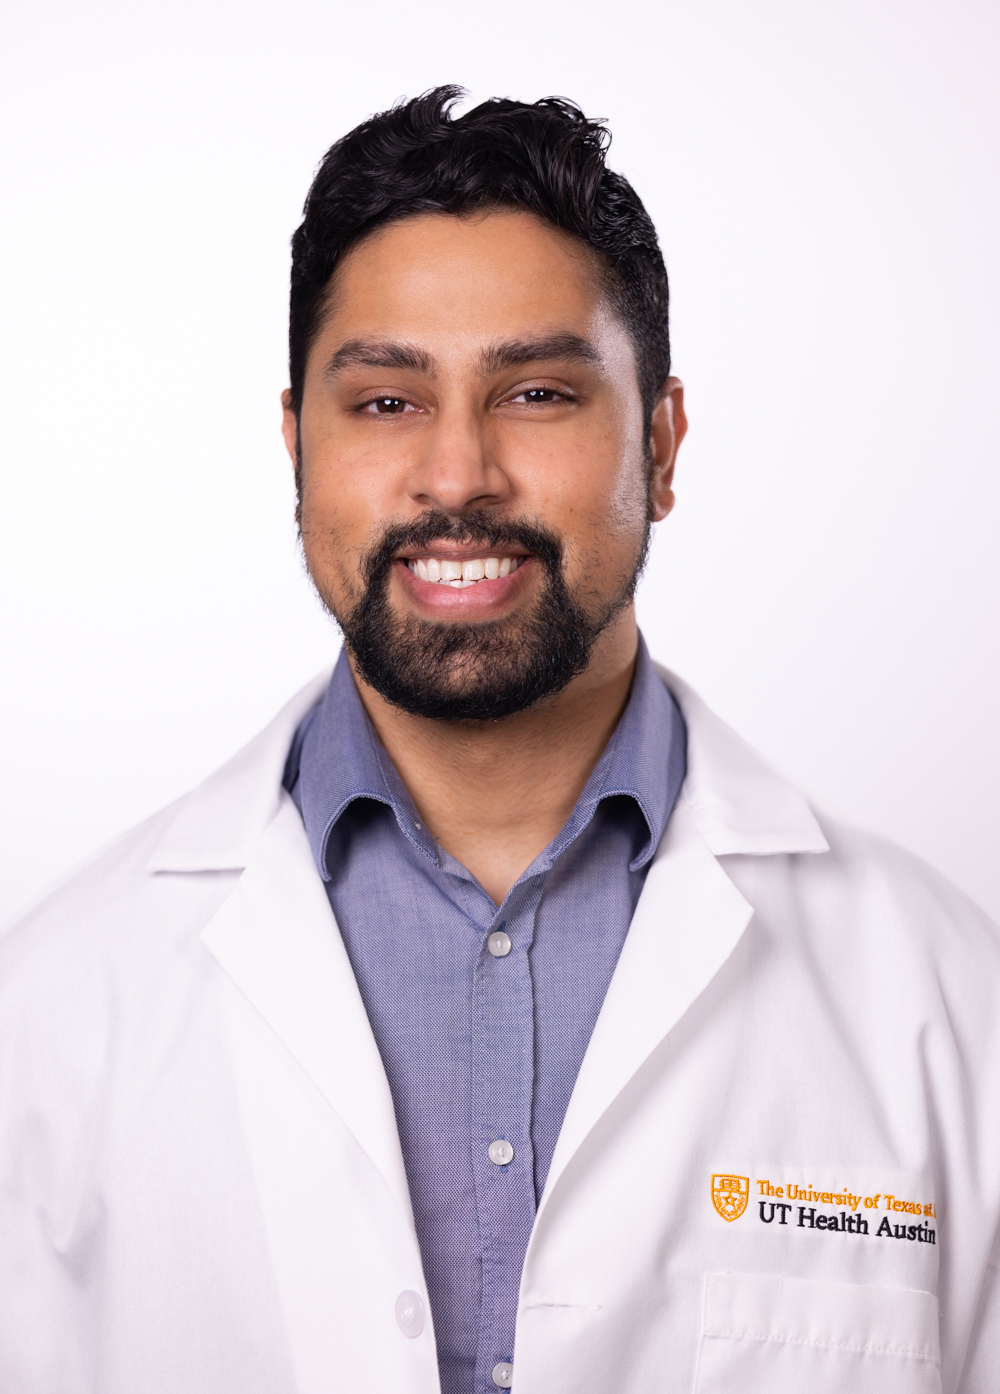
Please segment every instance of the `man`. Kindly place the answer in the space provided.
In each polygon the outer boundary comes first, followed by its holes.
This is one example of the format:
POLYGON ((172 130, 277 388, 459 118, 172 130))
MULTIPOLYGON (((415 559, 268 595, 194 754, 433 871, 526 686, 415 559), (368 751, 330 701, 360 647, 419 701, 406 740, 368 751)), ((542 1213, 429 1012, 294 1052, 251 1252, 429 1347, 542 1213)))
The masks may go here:
POLYGON ((654 667, 637 631, 632 600, 653 524, 671 510, 674 460, 685 430, 682 386, 670 373, 665 272, 652 225, 630 185, 604 168, 605 131, 567 102, 489 102, 454 120, 448 87, 373 118, 331 148, 316 178, 293 247, 289 388, 283 426, 298 481, 301 537, 312 580, 346 639, 341 659, 217 776, 120 842, 5 939, 0 958, 0 1387, 8 1394, 328 1394, 328 1390, 538 1394, 766 1394, 987 1394, 1000 1358, 997 935, 978 912, 927 869, 876 841, 828 824, 669 673, 654 667))

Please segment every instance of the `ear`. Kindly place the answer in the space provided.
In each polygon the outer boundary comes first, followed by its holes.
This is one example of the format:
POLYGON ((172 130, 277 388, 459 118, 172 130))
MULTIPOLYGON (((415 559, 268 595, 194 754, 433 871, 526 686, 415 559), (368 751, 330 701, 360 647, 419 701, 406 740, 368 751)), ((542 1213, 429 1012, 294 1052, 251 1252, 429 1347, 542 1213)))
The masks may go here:
POLYGON ((652 455, 652 466, 650 480, 650 508, 653 521, 660 521, 668 515, 675 503, 672 482, 677 452, 687 430, 687 420, 684 407, 684 390, 682 382, 677 377, 667 377, 652 415, 650 444, 652 455))
POLYGON ((283 411, 282 428, 282 433, 287 450, 294 468, 297 468, 298 458, 298 419, 292 403, 292 397, 290 389, 285 389, 281 395, 281 402, 283 411))

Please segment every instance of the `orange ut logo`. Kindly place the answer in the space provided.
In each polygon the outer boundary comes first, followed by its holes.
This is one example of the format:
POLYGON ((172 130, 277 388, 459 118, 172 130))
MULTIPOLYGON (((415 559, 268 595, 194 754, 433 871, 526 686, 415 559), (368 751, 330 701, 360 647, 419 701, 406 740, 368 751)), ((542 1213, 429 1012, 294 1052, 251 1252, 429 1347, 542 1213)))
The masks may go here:
POLYGON ((744 1212, 749 1198, 749 1178, 729 1175, 716 1174, 712 1176, 711 1196, 715 1210, 727 1222, 737 1220, 744 1212))

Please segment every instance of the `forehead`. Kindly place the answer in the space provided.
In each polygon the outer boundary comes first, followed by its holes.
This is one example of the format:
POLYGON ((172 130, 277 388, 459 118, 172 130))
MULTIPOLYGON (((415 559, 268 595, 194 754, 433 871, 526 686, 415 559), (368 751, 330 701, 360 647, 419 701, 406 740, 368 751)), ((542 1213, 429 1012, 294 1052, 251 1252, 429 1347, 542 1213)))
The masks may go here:
POLYGON ((407 218, 377 231, 349 250, 333 277, 321 334, 322 339, 349 337, 358 332, 388 336, 440 335, 481 338, 562 329, 592 336, 610 329, 608 308, 601 286, 598 257, 576 238, 525 212, 495 211, 470 215, 425 214, 407 218))

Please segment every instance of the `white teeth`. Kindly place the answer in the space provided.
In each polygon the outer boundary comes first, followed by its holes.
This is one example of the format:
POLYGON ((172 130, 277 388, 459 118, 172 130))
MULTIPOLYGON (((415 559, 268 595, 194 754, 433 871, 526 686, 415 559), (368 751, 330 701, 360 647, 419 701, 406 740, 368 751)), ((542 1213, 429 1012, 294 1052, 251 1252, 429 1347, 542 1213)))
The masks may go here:
POLYGON ((494 557, 478 558, 463 562, 428 557, 408 560, 407 564, 412 573, 422 580, 435 583, 445 583, 457 588, 462 588, 475 584, 484 579, 492 580, 507 577, 523 563, 524 557, 494 557))

